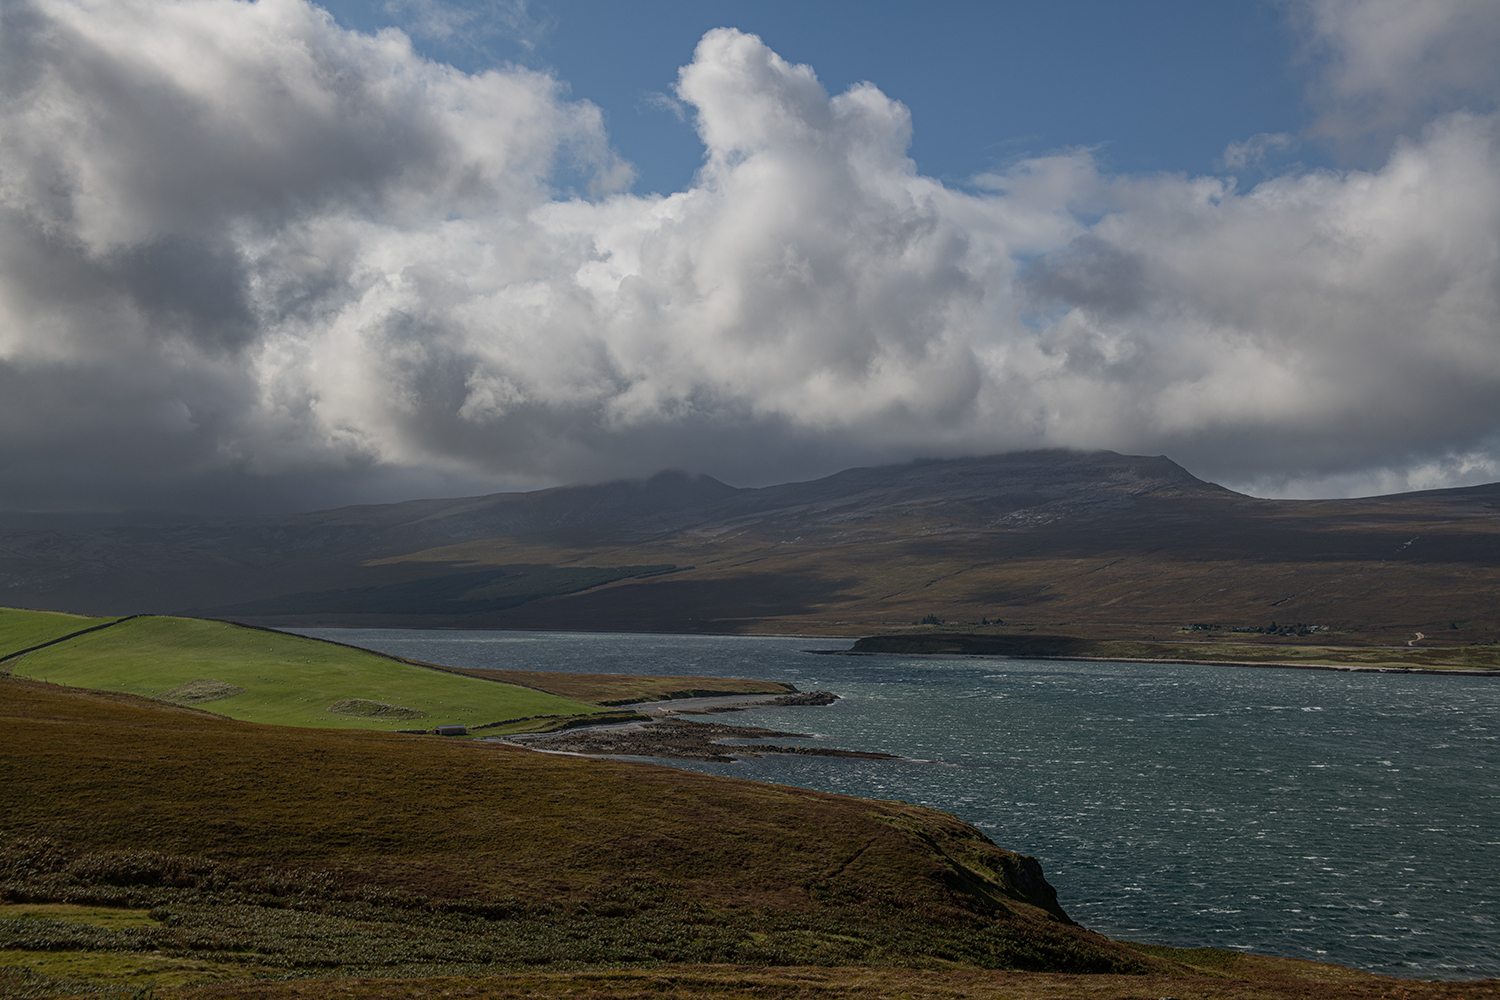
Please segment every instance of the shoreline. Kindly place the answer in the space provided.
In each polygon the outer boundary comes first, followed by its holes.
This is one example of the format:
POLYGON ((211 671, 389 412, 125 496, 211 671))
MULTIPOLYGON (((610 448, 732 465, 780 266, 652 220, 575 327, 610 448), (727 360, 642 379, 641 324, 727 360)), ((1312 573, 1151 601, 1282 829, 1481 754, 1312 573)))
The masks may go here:
POLYGON ((832 650, 803 650, 812 655, 944 659, 968 659, 1037 661, 1209 665, 1330 671, 1358 673, 1413 674, 1500 677, 1500 670, 1492 670, 1460 667, 1448 668, 1345 665, 1270 661, 1213 660, 1182 658, 1141 658, 1074 655, 1064 656, 1040 654, 1030 655, 970 653, 941 653, 832 650))
MULTIPOLYGON (((1500 669, 1461 667, 1412 667, 1324 664, 1289 661, 1261 661, 1193 658, 1153 658, 1042 654, 1028 655, 978 653, 940 653, 805 649, 804 653, 829 656, 884 656, 965 659, 1025 660, 1196 665, 1215 665, 1372 673, 1478 676, 1500 677, 1500 669)), ((508 628, 504 629, 464 629, 456 627, 389 627, 400 631, 473 631, 528 632, 570 635, 644 635, 733 638, 766 638, 841 641, 849 641, 852 636, 809 633, 724 633, 645 631, 639 632, 508 628)), ((426 668, 452 671, 460 669, 416 660, 335 640, 316 637, 324 641, 366 651, 426 668)), ((236 621, 248 627, 301 635, 290 626, 278 627, 257 625, 236 621)), ((1213 646, 1209 641, 1181 640, 1164 643, 1170 645, 1213 646)), ((379 629, 387 626, 312 626, 321 629, 379 629)), ((1351 646, 1351 648, 1402 650, 1406 646, 1351 646)), ((1263 648, 1277 648, 1276 643, 1242 643, 1263 648)), ((869 636, 854 636, 855 641, 869 636)))
POLYGON ((651 718, 573 727, 562 732, 528 734, 520 733, 488 738, 538 752, 574 754, 584 756, 620 756, 733 763, 739 758, 781 754, 877 760, 903 760, 902 756, 881 752, 758 743, 730 744, 719 742, 728 739, 764 740, 776 738, 817 739, 814 734, 732 725, 724 722, 692 721, 681 717, 725 714, 757 707, 825 707, 841 697, 825 690, 780 696, 746 695, 677 699, 633 704, 622 708, 651 718))
POLYGON ((767 744, 723 744, 724 739, 815 739, 813 734, 784 731, 714 722, 696 722, 675 717, 676 713, 663 713, 663 717, 641 722, 578 728, 559 734, 518 734, 496 740, 539 752, 575 754, 585 756, 624 756, 731 763, 742 757, 756 758, 772 754, 782 754, 874 760, 902 760, 901 756, 878 752, 767 744))

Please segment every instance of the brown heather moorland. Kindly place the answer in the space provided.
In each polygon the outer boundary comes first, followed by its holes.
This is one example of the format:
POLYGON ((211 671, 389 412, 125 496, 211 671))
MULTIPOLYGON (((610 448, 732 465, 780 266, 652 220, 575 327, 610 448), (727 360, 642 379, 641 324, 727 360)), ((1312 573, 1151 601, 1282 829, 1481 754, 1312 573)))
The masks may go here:
POLYGON ((594 1000, 887 1000, 1278 1000, 1480 1000, 1500 995, 1500 983, 1414 983, 1381 978, 1337 967, 1297 961, 1238 955, 1207 949, 1188 951, 1160 949, 1175 956, 1179 965, 1171 971, 1136 975, 1038 973, 983 970, 956 971, 858 967, 677 966, 644 970, 401 980, 327 980, 227 985, 159 992, 157 997, 187 1000, 384 1000, 527 1000, 531 998, 582 997, 594 1000))
POLYGON ((744 490, 675 473, 648 480, 227 521, 75 526, 70 521, 0 517, 0 577, 9 603, 99 614, 202 613, 267 624, 860 635, 907 628, 924 619, 1002 634, 1050 634, 1097 639, 1249 641, 1288 645, 1404 645, 1422 631, 1426 646, 1463 647, 1500 641, 1500 485, 1357 499, 1302 501, 1256 499, 1198 479, 1165 458, 1052 451, 850 470, 815 481, 744 490))
POLYGON ((1500 983, 1426 984, 1385 979, 1336 967, 1220 952, 1124 946, 1070 924, 1033 861, 997 846, 949 815, 896 802, 862 800, 641 764, 541 754, 493 743, 372 732, 263 726, 139 698, 0 678, 0 994, 14 997, 92 995, 225 998, 384 997, 954 997, 1497 997, 1500 983))
MULTIPOLYGON (((1137 971, 1151 962, 1068 923, 1034 862, 999 848, 951 816, 899 803, 875 802, 645 765, 537 753, 502 744, 383 733, 260 726, 120 695, 0 679, 0 831, 6 836, 2 888, 7 901, 146 907, 166 922, 162 929, 121 943, 285 971, 403 972, 673 962, 948 964, 1137 971)), ((11 927, 8 947, 64 951, 94 938, 66 928, 33 940, 11 927)))

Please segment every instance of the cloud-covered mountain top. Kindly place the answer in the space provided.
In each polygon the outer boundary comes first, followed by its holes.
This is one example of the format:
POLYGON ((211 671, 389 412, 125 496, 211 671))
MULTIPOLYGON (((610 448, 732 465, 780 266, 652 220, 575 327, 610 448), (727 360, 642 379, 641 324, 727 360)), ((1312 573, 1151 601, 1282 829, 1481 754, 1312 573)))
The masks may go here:
POLYGON ((1472 58, 1443 77, 1433 62, 1500 24, 1487 6, 1426 4, 1425 48, 1389 62, 1429 96, 1396 108, 1392 79, 1368 70, 1382 43, 1365 4, 1308 4, 1304 31, 1329 64, 1319 94, 1346 133, 1395 135, 1368 170, 1285 172, 1244 188, 1233 177, 1110 176, 1088 151, 1061 151, 958 188, 924 176, 906 154, 914 125, 905 107, 869 83, 830 96, 812 68, 785 62, 756 37, 726 27, 706 34, 680 73, 676 96, 691 109, 706 152, 694 185, 667 197, 633 195, 598 111, 546 75, 508 66, 472 75, 421 58, 400 32, 351 33, 302 0, 89 3, 29 0, 5 6, 0 41, 0 477, 9 508, 156 506, 285 509, 380 497, 602 480, 683 466, 735 483, 777 482, 864 463, 1062 446, 1167 454, 1202 476, 1264 491, 1392 490, 1500 477, 1500 172, 1492 74, 1472 58))

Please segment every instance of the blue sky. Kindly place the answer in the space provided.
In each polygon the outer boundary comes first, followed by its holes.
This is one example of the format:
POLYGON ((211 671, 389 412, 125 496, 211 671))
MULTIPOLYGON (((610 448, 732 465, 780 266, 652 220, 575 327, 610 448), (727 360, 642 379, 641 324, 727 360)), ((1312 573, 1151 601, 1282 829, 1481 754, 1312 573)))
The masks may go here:
MULTIPOLYGON (((563 0, 525 4, 450 4, 442 13, 454 34, 433 32, 431 7, 336 0, 325 5, 342 24, 369 32, 390 25, 408 30, 420 52, 472 71, 512 62, 553 73, 579 97, 603 108, 613 143, 639 171, 635 191, 668 193, 687 187, 704 154, 690 119, 678 118, 666 101, 699 39, 711 28, 730 26, 757 35, 789 62, 810 64, 831 93, 868 80, 910 108, 916 125, 911 154, 921 172, 955 185, 1019 159, 1072 147, 1092 147, 1107 169, 1129 173, 1181 171, 1195 174, 1220 171, 1225 145, 1261 133, 1301 133, 1313 119, 1305 100, 1309 68, 1280 8, 1264 2, 1058 0, 1044 3, 748 2, 661 0, 634 3, 563 0)), ((1314 141, 1280 153, 1275 163, 1335 164, 1340 153, 1314 141)))
POLYGON ((1057 447, 1167 455, 1201 477, 1265 497, 1362 495, 1500 481, 1500 5, 1493 0, 1077 1, 975 4, 341 0, 10 0, 0 13, 0 496, 15 509, 284 510, 606 480, 680 468, 746 486, 810 478, 858 465, 1057 447))

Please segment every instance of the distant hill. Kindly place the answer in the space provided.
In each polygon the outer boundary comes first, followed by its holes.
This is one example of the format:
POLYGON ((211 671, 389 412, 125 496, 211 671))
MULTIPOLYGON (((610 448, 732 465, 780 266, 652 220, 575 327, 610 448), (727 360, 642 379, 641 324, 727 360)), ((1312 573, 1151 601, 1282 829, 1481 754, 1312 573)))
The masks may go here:
POLYGON ((1347 641, 1404 643, 1423 631, 1427 643, 1491 642, 1500 634, 1500 484, 1361 499, 1306 501, 1259 500, 1198 479, 1168 459, 1101 452, 1042 451, 848 470, 819 480, 746 490, 672 471, 639 481, 220 521, 175 518, 0 516, 0 600, 7 604, 97 614, 196 613, 274 624, 381 625, 618 630, 856 633, 910 627, 919 620, 1001 630, 1137 637, 1296 641, 1298 632, 1347 641))

